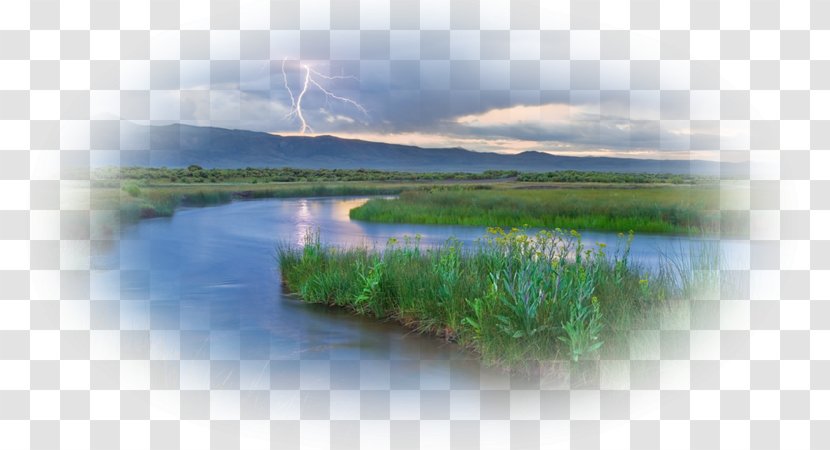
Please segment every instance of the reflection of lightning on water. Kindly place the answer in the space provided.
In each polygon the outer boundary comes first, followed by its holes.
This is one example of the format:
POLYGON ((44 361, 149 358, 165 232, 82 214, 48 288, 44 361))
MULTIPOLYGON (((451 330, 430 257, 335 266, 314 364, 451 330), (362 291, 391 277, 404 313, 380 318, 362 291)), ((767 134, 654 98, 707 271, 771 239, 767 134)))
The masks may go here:
POLYGON ((309 207, 308 200, 302 198, 298 203, 298 207, 295 215, 296 231, 297 244, 302 245, 304 244, 308 235, 313 229, 313 224, 311 220, 312 215, 309 207))
POLYGON ((322 85, 315 78, 327 80, 337 80, 346 79, 357 80, 352 76, 327 76, 315 70, 304 64, 302 66, 305 72, 303 83, 302 91, 295 97, 289 85, 288 78, 285 69, 286 59, 283 59, 281 68, 284 82, 284 86, 291 100, 291 111, 286 115, 286 119, 296 117, 300 122, 300 133, 313 132, 313 130, 308 124, 302 110, 302 100, 309 89, 310 85, 316 88, 325 95, 326 99, 333 99, 350 105, 368 117, 368 112, 361 104, 349 98, 337 95, 327 89, 322 85))

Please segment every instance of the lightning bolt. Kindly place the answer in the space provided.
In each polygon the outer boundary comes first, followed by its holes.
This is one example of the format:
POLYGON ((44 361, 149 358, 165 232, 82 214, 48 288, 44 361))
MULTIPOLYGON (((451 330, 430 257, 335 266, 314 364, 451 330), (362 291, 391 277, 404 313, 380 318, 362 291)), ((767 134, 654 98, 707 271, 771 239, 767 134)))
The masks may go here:
POLYGON ((302 106, 302 100, 304 96, 308 90, 310 78, 310 72, 307 68, 306 73, 305 80, 303 85, 303 89, 297 98, 296 105, 296 112, 297 116, 301 123, 300 133, 304 134, 307 131, 314 132, 308 125, 303 115, 302 106))
POLYGON ((328 97, 344 102, 353 106, 361 112, 368 117, 368 113, 364 107, 355 101, 348 98, 339 96, 327 90, 322 86, 314 79, 307 78, 307 82, 308 80, 328 97))
POLYGON ((296 107, 296 103, 294 95, 289 86, 288 80, 285 69, 286 58, 284 58, 281 66, 284 83, 285 88, 289 94, 291 101, 292 105, 291 106, 292 110, 285 117, 289 117, 293 115, 296 107))
POLYGON ((286 59, 283 59, 281 67, 285 89, 288 93, 291 100, 291 110, 285 117, 288 119, 295 117, 300 121, 300 133, 313 132, 313 130, 308 124, 303 114, 302 105, 303 98, 312 86, 317 88, 327 99, 333 99, 350 105, 359 111, 368 118, 369 116, 368 112, 363 105, 352 99, 337 95, 325 88, 315 77, 326 80, 338 80, 345 79, 358 80, 352 76, 328 76, 321 73, 304 64, 302 66, 305 72, 302 89, 300 93, 295 97, 290 87, 285 69, 286 59))

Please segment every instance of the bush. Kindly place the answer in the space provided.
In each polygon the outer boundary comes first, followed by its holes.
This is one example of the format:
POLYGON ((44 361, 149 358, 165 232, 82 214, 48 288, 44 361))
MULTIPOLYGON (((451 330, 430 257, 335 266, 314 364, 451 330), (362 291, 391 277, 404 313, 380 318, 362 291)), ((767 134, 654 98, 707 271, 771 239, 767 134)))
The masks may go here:
POLYGON ((137 183, 133 182, 127 182, 123 184, 122 189, 123 190, 132 197, 139 197, 141 194, 141 190, 137 183))

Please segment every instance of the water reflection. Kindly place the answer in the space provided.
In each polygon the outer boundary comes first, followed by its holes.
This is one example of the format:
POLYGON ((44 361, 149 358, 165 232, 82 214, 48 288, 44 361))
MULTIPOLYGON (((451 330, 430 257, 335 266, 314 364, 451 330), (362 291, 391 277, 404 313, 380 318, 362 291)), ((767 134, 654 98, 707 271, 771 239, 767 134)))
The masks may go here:
POLYGON ((300 199, 297 203, 295 223, 296 223, 296 229, 294 243, 300 245, 303 243, 305 238, 312 229, 313 227, 311 211, 310 213, 307 199, 300 199))

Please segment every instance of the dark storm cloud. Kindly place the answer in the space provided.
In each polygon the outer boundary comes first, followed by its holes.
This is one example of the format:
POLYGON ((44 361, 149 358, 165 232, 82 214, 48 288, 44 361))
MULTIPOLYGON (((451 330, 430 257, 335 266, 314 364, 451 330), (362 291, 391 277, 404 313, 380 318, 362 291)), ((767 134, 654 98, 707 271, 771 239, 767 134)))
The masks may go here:
MULTIPOLYGON (((511 61, 471 59, 470 55, 479 55, 479 42, 473 39, 466 50, 451 46, 451 33, 430 33, 426 41, 398 40, 382 49, 385 58, 355 60, 303 60, 287 57, 283 68, 283 60, 261 61, 211 61, 209 78, 182 76, 183 83, 192 79, 194 84, 182 89, 208 89, 213 92, 241 91, 240 95, 212 95, 208 106, 188 107, 190 120, 198 120, 198 114, 220 111, 229 119, 238 111, 239 127, 272 132, 299 132, 301 125, 296 115, 290 117, 292 99, 285 86, 286 80, 296 102, 303 89, 306 75, 304 64, 323 75, 312 74, 313 79, 333 94, 356 101, 366 109, 367 115, 347 102, 328 97, 312 84, 302 99, 302 112, 308 124, 316 133, 418 133, 476 139, 504 139, 539 143, 540 150, 549 145, 581 149, 634 149, 687 150, 717 143, 717 134, 663 124, 659 118, 687 119, 689 115, 689 95, 679 91, 663 97, 656 91, 600 91, 598 82, 579 91, 527 89, 516 89, 517 80, 539 80, 532 73, 516 72, 516 67, 533 69, 537 64, 511 65, 511 61), (554 104, 568 105, 577 112, 564 121, 528 120, 476 126, 458 121, 460 117, 480 115, 492 110, 506 110, 519 106, 542 107, 554 104), (421 55, 422 59, 396 60, 394 54, 421 55), (465 55, 463 60, 452 59, 454 54, 465 55)), ((363 55, 370 50, 358 39, 338 46, 356 45, 355 54, 363 55)), ((605 82, 616 77, 628 78, 626 72, 602 77, 605 82)), ((394 40, 387 31, 378 35, 394 40)), ((325 33, 316 33, 315 41, 325 33)))

